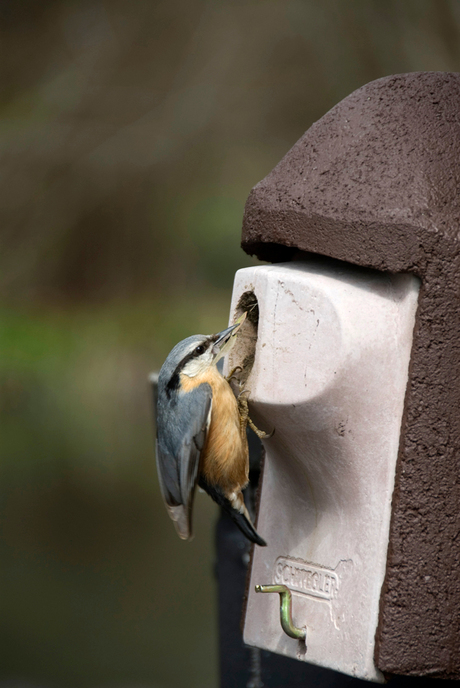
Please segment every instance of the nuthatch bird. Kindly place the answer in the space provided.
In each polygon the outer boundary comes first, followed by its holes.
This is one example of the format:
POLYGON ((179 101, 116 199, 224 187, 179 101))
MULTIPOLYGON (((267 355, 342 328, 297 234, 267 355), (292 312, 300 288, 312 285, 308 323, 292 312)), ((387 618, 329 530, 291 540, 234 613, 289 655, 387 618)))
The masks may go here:
POLYGON ((261 546, 266 545, 253 526, 243 499, 242 490, 248 485, 249 459, 246 426, 249 421, 246 399, 237 400, 227 380, 219 371, 216 364, 231 349, 246 313, 234 325, 214 335, 194 335, 183 340, 172 349, 161 369, 158 378, 156 458, 161 491, 168 511, 182 540, 192 536, 192 511, 195 489, 197 484, 228 512, 232 519, 248 539, 261 546))

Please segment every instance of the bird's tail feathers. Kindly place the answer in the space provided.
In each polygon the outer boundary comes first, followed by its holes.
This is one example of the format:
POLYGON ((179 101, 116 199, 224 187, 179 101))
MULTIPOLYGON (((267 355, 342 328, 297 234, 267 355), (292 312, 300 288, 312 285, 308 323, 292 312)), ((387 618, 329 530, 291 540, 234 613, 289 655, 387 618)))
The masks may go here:
POLYGON ((267 543, 261 537, 257 532, 248 515, 244 513, 239 512, 234 509, 230 507, 227 510, 232 519, 246 537, 252 542, 260 546, 266 546, 267 543))
POLYGON ((208 483, 202 473, 199 477, 199 484, 211 497, 216 503, 225 509, 234 522, 245 536, 252 542, 261 546, 266 546, 267 543, 260 537, 251 521, 249 514, 245 505, 243 495, 240 490, 226 494, 217 486, 208 483))
POLYGON ((239 491, 231 494, 227 498, 230 503, 230 508, 229 513, 236 524, 247 538, 251 541, 260 546, 266 546, 266 543, 258 534, 253 525, 244 501, 243 493, 239 491))

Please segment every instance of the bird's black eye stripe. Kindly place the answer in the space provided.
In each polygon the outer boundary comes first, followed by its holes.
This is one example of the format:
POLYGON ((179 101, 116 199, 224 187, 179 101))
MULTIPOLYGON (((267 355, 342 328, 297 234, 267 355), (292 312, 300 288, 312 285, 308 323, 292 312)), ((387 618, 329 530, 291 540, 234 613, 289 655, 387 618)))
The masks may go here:
POLYGON ((180 372, 190 360, 203 354, 207 349, 210 343, 206 344, 201 344, 199 345, 181 361, 174 371, 171 377, 166 386, 166 390, 168 398, 170 397, 172 391, 178 389, 180 384, 179 376, 180 372))
POLYGON ((179 374, 176 369, 166 386, 166 393, 169 399, 171 397, 171 393, 179 388, 180 384, 180 381, 179 374))

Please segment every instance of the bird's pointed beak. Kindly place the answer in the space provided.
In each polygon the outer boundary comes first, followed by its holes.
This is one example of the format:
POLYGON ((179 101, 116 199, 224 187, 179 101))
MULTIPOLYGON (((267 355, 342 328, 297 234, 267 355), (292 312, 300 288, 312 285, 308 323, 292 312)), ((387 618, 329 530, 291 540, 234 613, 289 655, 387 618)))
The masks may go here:
POLYGON ((215 334, 216 339, 213 345, 212 352, 214 356, 214 363, 215 363, 230 351, 234 343, 235 343, 237 334, 246 317, 246 313, 245 311, 241 317, 231 326, 216 335, 215 334))

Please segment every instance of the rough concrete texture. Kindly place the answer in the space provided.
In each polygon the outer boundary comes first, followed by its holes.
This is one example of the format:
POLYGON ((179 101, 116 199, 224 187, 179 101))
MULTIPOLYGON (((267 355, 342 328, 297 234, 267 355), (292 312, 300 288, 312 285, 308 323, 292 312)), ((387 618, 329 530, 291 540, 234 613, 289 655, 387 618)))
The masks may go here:
POLYGON ((388 542, 395 471, 420 281, 410 274, 391 275, 373 270, 357 270, 343 262, 310 260, 240 269, 235 276, 230 322, 235 322, 242 297, 251 292, 260 312, 257 339, 239 336, 239 351, 232 350, 227 363, 227 371, 239 365, 255 345, 254 367, 245 387, 251 390, 251 416, 258 427, 275 431, 264 443, 266 455, 257 527, 268 547, 256 547, 253 556, 244 637, 247 644, 369 680, 384 681, 374 662, 374 642, 379 616, 380 593, 386 570, 388 542), (299 652, 299 643, 284 633, 279 621, 279 596, 262 596, 254 591, 257 584, 287 584, 294 594, 292 605, 296 626, 307 626, 307 652, 299 652))
POLYGON ((386 577, 382 591, 379 628, 377 632, 376 665, 384 672, 460 679, 460 298, 460 74, 433 72, 391 76, 371 83, 351 94, 312 126, 265 179, 253 189, 246 204, 242 243, 247 252, 273 262, 285 260, 299 249, 383 271, 415 273, 422 280, 403 420, 393 506, 386 577))

